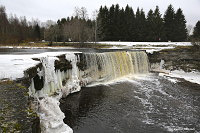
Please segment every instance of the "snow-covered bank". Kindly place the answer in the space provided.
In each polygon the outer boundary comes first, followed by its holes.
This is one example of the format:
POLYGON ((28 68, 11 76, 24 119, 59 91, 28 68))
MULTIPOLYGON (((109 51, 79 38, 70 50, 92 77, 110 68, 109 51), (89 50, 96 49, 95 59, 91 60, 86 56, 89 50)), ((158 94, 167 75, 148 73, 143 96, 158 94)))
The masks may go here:
POLYGON ((0 80, 3 79, 8 79, 15 80, 15 79, 24 77, 24 71, 28 69, 29 68, 33 67, 39 63, 41 62, 33 60, 33 58, 39 58, 39 59, 43 57, 48 57, 46 56, 53 57, 57 56, 67 53, 65 52, 44 52, 46 53, 36 54, 25 54, 19 55, 7 54, 1 55, 0 53, 0 64, 1 62, 0 69, 0 80))
POLYGON ((104 42, 98 42, 99 44, 103 44, 116 45, 131 46, 142 46, 140 45, 145 46, 166 46, 164 45, 169 46, 190 46, 192 45, 191 42, 119 42, 121 41, 117 42, 108 41, 104 42))
POLYGON ((160 73, 159 76, 169 77, 173 77, 168 79, 172 81, 172 82, 176 82, 174 78, 182 78, 190 82, 200 84, 200 72, 194 72, 196 71, 189 72, 185 72, 182 70, 176 70, 172 71, 166 70, 162 70, 166 73, 160 73))
POLYGON ((111 45, 113 46, 109 49, 129 49, 140 50, 144 50, 148 53, 154 54, 153 53, 153 52, 160 51, 164 49, 172 49, 178 46, 192 46, 191 42, 97 42, 100 44, 104 44, 111 45))
POLYGON ((195 83, 200 84, 200 72, 194 70, 190 72, 186 72, 180 69, 181 70, 168 70, 164 69, 165 61, 163 60, 162 59, 160 63, 157 63, 151 64, 151 70, 155 72, 157 72, 160 74, 158 75, 164 77, 174 83, 179 82, 179 79, 186 79, 184 80, 188 81, 192 83, 195 83))

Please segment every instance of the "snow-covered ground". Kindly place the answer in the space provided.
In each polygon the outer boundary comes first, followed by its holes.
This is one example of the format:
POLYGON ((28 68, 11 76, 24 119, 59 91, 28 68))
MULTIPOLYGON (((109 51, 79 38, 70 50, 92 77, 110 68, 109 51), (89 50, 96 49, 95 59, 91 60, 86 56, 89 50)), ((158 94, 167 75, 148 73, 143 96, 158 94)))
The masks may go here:
POLYGON ((28 54, 16 55, 8 54, 1 55, 0 53, 0 80, 3 79, 9 79, 14 80, 18 78, 22 78, 24 75, 24 71, 30 68, 41 62, 33 60, 32 58, 39 58, 49 56, 56 56, 68 53, 66 52, 44 52, 46 53, 36 54, 28 54))
POLYGON ((191 42, 119 42, 121 41, 117 42, 108 41, 106 42, 99 42, 97 43, 104 44, 117 45, 132 46, 140 46, 138 45, 142 46, 140 45, 145 46, 165 46, 163 45, 170 46, 190 46, 192 45, 191 42))
POLYGON ((163 76, 170 80, 171 81, 175 83, 179 81, 175 78, 182 78, 190 82, 200 84, 200 72, 193 71, 191 72, 185 72, 182 70, 177 70, 171 71, 167 70, 163 70, 164 72, 165 73, 160 73, 159 76, 163 76))
POLYGON ((172 49, 178 46, 190 46, 192 45, 191 42, 97 42, 100 44, 104 44, 111 45, 113 46, 109 49, 127 49, 142 50, 146 50, 147 53, 149 53, 153 54, 153 52, 158 51, 160 51, 164 49, 172 49))

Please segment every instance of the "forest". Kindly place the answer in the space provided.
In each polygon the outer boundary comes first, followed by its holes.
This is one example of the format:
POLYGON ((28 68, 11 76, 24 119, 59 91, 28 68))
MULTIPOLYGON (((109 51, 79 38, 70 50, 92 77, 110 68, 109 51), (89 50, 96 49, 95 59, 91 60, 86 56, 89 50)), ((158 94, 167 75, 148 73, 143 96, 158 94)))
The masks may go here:
POLYGON ((18 17, 15 15, 7 15, 5 6, 0 6, 0 44, 11 44, 31 42, 39 42, 43 40, 50 42, 83 42, 106 41, 118 41, 157 42, 171 41, 174 42, 191 41, 191 39, 196 39, 200 38, 200 21, 197 22, 194 28, 193 34, 192 36, 188 34, 188 30, 186 25, 186 21, 185 17, 181 8, 175 10, 172 5, 169 5, 167 9, 163 15, 161 14, 158 6, 153 10, 151 9, 146 15, 142 8, 138 8, 134 12, 133 8, 128 5, 124 8, 117 4, 110 7, 102 6, 100 8, 94 16, 94 18, 92 19, 88 17, 87 9, 83 7, 81 8, 75 8, 74 16, 59 19, 57 22, 50 21, 50 20, 45 23, 41 24, 39 20, 27 21, 26 17, 18 17))

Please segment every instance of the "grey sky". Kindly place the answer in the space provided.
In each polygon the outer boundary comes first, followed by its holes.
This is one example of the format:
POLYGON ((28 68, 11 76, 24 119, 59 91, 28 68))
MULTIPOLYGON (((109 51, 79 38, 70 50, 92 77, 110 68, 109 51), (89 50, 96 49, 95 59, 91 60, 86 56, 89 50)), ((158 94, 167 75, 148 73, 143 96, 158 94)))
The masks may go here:
POLYGON ((0 0, 0 5, 4 5, 6 7, 7 11, 8 14, 12 13, 17 15, 18 16, 26 16, 29 21, 32 18, 36 19, 37 18, 42 21, 51 20, 57 21, 58 19, 69 16, 73 15, 74 9, 76 7, 86 7, 91 18, 91 16, 92 12, 97 9, 98 10, 101 5, 111 6, 112 4, 116 4, 118 3, 121 7, 125 7, 128 4, 133 7, 134 11, 136 11, 137 7, 143 8, 146 13, 151 9, 155 9, 155 7, 157 4, 160 8, 161 13, 164 14, 165 10, 166 10, 168 5, 172 4, 174 7, 176 11, 179 7, 183 9, 185 16, 186 16, 187 24, 190 24, 195 25, 198 20, 200 20, 200 0, 0 0))

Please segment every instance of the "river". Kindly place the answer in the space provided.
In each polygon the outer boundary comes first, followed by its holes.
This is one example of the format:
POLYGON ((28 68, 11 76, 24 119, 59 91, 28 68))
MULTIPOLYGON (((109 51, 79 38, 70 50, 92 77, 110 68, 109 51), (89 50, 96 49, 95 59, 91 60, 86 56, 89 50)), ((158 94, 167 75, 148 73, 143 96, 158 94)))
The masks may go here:
POLYGON ((65 113, 66 117, 63 121, 73 129, 74 133, 145 133, 150 133, 173 132, 177 133, 181 132, 194 133, 200 132, 200 85, 190 83, 186 81, 182 81, 178 83, 174 83, 166 79, 155 74, 152 74, 147 76, 126 80, 106 85, 100 85, 92 87, 85 87, 79 92, 71 95, 64 99, 61 99, 61 110, 65 113))

